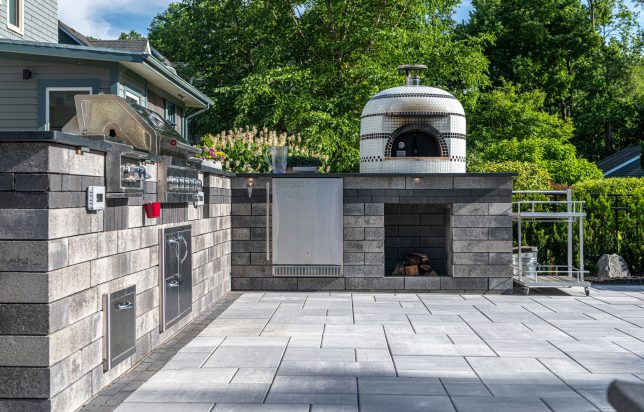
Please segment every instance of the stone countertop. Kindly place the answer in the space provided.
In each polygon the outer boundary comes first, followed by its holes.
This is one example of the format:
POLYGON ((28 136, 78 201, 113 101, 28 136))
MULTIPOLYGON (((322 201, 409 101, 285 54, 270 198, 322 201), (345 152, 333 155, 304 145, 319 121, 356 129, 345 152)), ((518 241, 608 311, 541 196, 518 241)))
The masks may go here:
MULTIPOLYGON (((110 152, 113 150, 111 145, 103 140, 103 136, 97 136, 94 138, 69 134, 58 131, 6 131, 0 133, 0 143, 4 142, 21 143, 49 143, 75 147, 82 147, 99 152, 110 152)), ((234 173, 202 165, 200 171, 207 173, 230 177, 236 176, 234 173)), ((157 160, 153 156, 150 160, 157 160)))
MULTIPOLYGON (((200 166, 203 172, 230 177, 238 177, 247 178, 251 177, 260 178, 333 178, 356 177, 371 177, 375 178, 380 177, 513 177, 519 175, 516 173, 287 173, 283 174, 267 173, 235 173, 205 166, 200 166)), ((112 151, 111 145, 101 138, 92 138, 64 133, 57 131, 8 131, 6 132, 0 132, 0 142, 16 142, 31 143, 41 142, 58 144, 77 147, 86 147, 93 151, 106 152, 112 151)))
POLYGON ((112 151, 111 146, 102 139, 73 135, 57 131, 8 131, 4 132, 0 132, 0 142, 33 143, 54 143, 68 146, 81 147, 86 147, 92 150, 103 152, 108 152, 112 151))
POLYGON ((268 177, 275 178, 334 178, 357 177, 407 177, 488 177, 511 177, 518 176, 518 173, 287 173, 283 174, 265 173, 235 173, 234 177, 257 178, 264 178, 268 177))

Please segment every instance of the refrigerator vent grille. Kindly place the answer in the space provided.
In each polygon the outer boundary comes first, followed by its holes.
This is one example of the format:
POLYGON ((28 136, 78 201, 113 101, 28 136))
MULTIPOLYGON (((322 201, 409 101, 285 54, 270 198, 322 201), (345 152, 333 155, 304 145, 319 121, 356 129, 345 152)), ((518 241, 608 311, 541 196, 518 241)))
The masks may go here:
POLYGON ((332 265, 273 265, 273 276, 276 277, 342 277, 342 266, 332 265))

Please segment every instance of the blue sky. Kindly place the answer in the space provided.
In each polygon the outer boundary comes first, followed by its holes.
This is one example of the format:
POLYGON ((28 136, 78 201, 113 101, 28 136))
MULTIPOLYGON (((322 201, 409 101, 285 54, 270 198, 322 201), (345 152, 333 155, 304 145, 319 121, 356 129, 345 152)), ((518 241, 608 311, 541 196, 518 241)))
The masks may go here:
MULTIPOLYGON (((155 15, 164 11, 172 0, 59 0, 59 18, 83 34, 105 39, 117 38, 121 32, 128 32, 133 29, 145 35, 151 21, 155 15)), ((462 0, 461 6, 457 9, 455 17, 456 21, 462 21, 468 18, 468 14, 471 9, 471 0, 462 0)), ((640 12, 640 24, 644 25, 644 12, 640 12)), ((629 0, 630 4, 635 7, 636 0, 629 0)))

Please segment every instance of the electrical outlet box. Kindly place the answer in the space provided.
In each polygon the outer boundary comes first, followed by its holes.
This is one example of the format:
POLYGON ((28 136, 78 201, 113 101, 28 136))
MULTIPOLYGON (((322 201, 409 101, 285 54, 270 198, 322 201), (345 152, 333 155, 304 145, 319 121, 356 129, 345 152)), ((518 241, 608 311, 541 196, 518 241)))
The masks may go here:
POLYGON ((106 205, 106 190, 105 186, 89 186, 87 189, 87 209, 93 211, 101 210, 105 209, 106 205))
POLYGON ((198 192, 194 194, 194 206, 196 207, 200 207, 204 206, 204 192, 198 192))

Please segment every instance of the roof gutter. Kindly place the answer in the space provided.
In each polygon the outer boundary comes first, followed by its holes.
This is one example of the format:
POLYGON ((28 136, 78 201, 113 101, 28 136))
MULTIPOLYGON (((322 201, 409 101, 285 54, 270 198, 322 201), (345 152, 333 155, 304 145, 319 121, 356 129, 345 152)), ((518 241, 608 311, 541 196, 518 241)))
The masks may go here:
POLYGON ((139 63, 143 61, 140 53, 127 52, 119 50, 99 48, 84 46, 57 44, 39 42, 15 41, 0 39, 0 52, 5 53, 10 53, 27 54, 51 57, 71 58, 85 60, 125 62, 139 63))
POLYGON ((192 114, 185 117, 185 137, 188 138, 189 136, 189 122, 196 117, 202 114, 206 111, 210 109, 211 105, 208 103, 206 107, 192 114))

